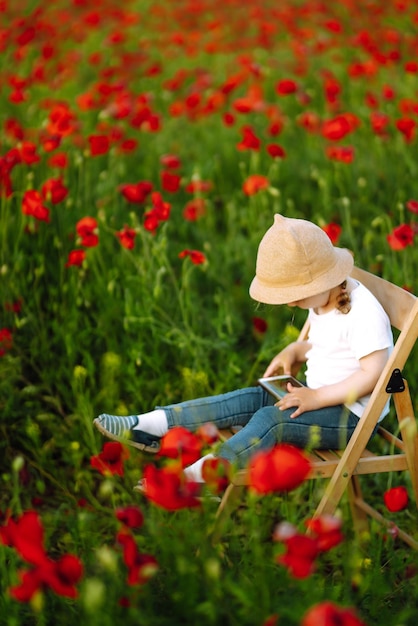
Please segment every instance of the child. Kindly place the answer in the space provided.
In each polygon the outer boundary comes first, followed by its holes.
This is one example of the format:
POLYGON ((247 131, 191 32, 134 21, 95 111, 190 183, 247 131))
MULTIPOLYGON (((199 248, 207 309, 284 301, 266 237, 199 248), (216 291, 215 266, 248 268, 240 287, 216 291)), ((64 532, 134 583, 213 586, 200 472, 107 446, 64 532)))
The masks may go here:
MULTIPOLYGON (((93 421, 101 433, 112 439, 123 441, 149 452, 158 452, 160 439, 171 427, 182 426, 194 431, 206 422, 213 422, 218 428, 243 427, 218 449, 217 455, 240 468, 244 467, 255 452, 271 448, 280 441, 304 448, 315 442, 315 448, 342 448, 351 436, 393 347, 393 339, 389 319, 378 301, 363 285, 349 277, 354 261, 348 250, 334 247, 325 232, 311 222, 275 215, 273 224, 263 237, 258 250, 255 276, 250 287, 250 295, 254 300, 269 304, 286 304, 308 310, 310 326, 308 340, 293 342, 275 356, 263 376, 271 376, 277 373, 290 374, 294 364, 306 362, 306 387, 287 386, 288 393, 278 401, 260 386, 241 389, 220 395, 157 408, 149 413, 131 416, 101 415, 93 421)), ((202 466, 205 459, 214 455, 206 455, 185 470, 188 479, 202 483, 202 466)), ((380 419, 390 410, 387 404, 380 419)))

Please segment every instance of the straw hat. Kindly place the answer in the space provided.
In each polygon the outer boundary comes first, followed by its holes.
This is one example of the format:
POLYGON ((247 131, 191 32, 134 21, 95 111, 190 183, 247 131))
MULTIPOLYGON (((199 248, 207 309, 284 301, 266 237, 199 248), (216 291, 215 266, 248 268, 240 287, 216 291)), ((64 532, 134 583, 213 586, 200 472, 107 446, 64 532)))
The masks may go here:
POLYGON ((289 218, 276 214, 273 224, 265 234, 258 248, 256 267, 256 275, 250 286, 250 295, 254 300, 269 304, 283 304, 293 302, 322 293, 339 285, 350 275, 354 264, 352 255, 348 250, 334 247, 329 237, 321 228, 306 220, 289 218))

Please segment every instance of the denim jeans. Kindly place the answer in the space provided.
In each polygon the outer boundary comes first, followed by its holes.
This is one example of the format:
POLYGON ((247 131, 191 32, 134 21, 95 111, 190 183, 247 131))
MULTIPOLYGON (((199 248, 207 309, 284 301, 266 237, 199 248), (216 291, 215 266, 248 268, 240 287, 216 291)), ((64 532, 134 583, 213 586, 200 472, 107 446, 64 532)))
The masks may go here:
POLYGON ((334 406, 304 413, 296 418, 289 417, 295 409, 281 410, 275 406, 276 399, 260 386, 241 389, 220 395, 192 400, 173 405, 156 407, 162 409, 166 412, 169 429, 180 425, 191 431, 196 431, 201 425, 212 421, 219 429, 235 426, 243 427, 220 447, 216 455, 226 459, 240 468, 244 468, 256 451, 269 449, 279 442, 285 442, 301 448, 343 448, 351 436, 358 422, 358 417, 342 405, 334 406))

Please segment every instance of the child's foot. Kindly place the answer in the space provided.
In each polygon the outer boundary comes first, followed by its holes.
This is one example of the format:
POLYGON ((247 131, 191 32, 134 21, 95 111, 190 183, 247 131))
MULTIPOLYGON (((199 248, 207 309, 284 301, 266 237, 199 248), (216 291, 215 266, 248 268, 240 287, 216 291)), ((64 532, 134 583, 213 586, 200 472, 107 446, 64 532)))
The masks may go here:
POLYGON ((158 437, 133 427, 138 426, 138 416, 115 416, 106 414, 102 414, 92 422, 102 434, 113 440, 128 444, 146 452, 155 453, 159 451, 160 447, 160 437, 158 437))

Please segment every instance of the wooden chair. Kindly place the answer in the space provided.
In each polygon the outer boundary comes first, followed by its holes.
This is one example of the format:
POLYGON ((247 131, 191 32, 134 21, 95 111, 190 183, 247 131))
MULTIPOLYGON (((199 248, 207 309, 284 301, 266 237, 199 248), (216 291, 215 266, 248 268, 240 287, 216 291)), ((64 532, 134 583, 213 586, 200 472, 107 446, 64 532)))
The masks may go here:
MULTIPOLYGON (((400 287, 358 268, 353 268, 352 277, 362 283, 377 297, 391 320, 392 327, 400 332, 393 351, 382 373, 356 429, 344 450, 317 450, 310 454, 312 469, 310 479, 329 479, 322 497, 312 517, 335 513, 345 491, 348 496, 355 531, 360 532, 368 529, 368 515, 389 527, 394 524, 364 500, 360 486, 359 475, 400 471, 409 473, 413 495, 418 506, 418 443, 417 426, 407 382, 403 378, 401 372, 414 346, 418 333, 418 298, 400 287), (388 442, 389 453, 374 453, 366 448, 381 413, 391 393, 399 425, 399 433, 392 433, 382 426, 378 426, 378 435, 388 442)), ((225 492, 218 509, 213 536, 215 540, 221 535, 225 521, 233 511, 248 483, 248 470, 239 470, 233 477, 225 492)), ((399 528, 398 536, 414 549, 418 549, 418 541, 399 528)), ((300 334, 299 340, 306 339, 308 332, 307 321, 300 334)))

